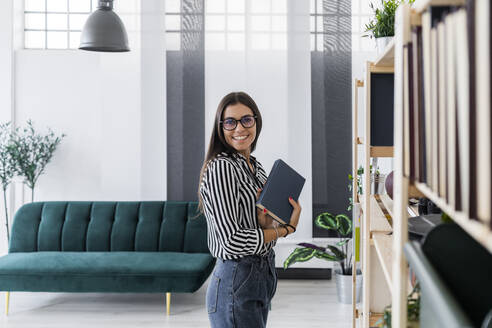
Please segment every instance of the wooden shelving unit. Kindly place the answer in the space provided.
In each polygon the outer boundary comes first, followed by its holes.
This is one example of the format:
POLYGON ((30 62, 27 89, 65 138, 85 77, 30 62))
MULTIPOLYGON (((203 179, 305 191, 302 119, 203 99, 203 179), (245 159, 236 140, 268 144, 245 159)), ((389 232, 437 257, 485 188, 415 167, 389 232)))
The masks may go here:
MULTIPOLYGON (((386 304, 392 304, 392 327, 407 328, 407 316, 406 301, 410 289, 407 263, 402 248, 408 240, 408 216, 418 213, 417 206, 408 207, 409 197, 426 197, 435 203, 470 235, 492 253, 492 230, 488 224, 469 217, 464 213, 456 210, 426 184, 411 182, 409 178, 403 174, 404 158, 409 155, 404 153, 404 106, 408 99, 404 91, 409 86, 405 84, 403 62, 404 64, 404 46, 411 41, 411 27, 421 25, 421 15, 431 6, 453 6, 464 5, 465 0, 416 0, 412 6, 403 3, 398 9, 395 20, 395 37, 382 54, 372 63, 368 63, 366 81, 356 87, 366 87, 366 102, 369 102, 367 91, 371 86, 368 78, 371 72, 394 72, 394 147, 383 148, 379 147, 370 147, 370 126, 366 119, 366 134, 364 138, 364 154, 365 172, 369 172, 369 158, 373 156, 390 157, 394 156, 394 189, 393 201, 386 195, 379 195, 379 202, 374 195, 369 195, 366 188, 370 183, 368 174, 364 178, 364 197, 360 201, 365 214, 361 223, 363 256, 362 257, 362 268, 365 273, 364 280, 364 297, 361 310, 355 311, 361 319, 361 328, 369 327, 382 317, 371 307, 374 293, 381 293, 381 277, 374 275, 373 268, 379 268, 391 297, 386 304), (388 222, 388 217, 394 218, 388 222)), ((353 143, 355 148, 363 142, 356 134, 358 125, 354 124, 354 140, 361 141, 353 143)), ((354 150, 354 173, 357 169, 357 151, 354 150)), ((357 101, 355 101, 353 119, 357 120, 357 101)), ((370 117, 370 107, 366 112, 366 117, 370 117)))
MULTIPOLYGON (((355 327, 355 316, 360 319, 360 327, 366 328, 374 326, 375 322, 381 319, 385 306, 391 303, 391 286, 392 230, 392 200, 386 195, 370 195, 370 158, 377 157, 394 157, 394 146, 372 146, 371 141, 371 128, 370 124, 371 110, 371 74, 386 73, 393 73, 394 47, 394 42, 391 42, 375 62, 366 62, 366 78, 364 82, 356 80, 355 85, 355 96, 353 116, 353 176, 357 177, 358 163, 358 146, 363 146, 364 153, 363 162, 364 171, 363 180, 363 196, 359 198, 356 192, 358 188, 355 178, 353 188, 353 198, 363 210, 360 222, 361 234, 363 285, 362 301, 359 308, 354 304, 354 314, 353 327, 355 327), (360 87, 365 87, 366 100, 365 111, 365 135, 363 139, 357 135, 358 127, 358 95, 358 91, 360 87)), ((360 219, 354 217, 355 221, 360 219)))
POLYGON ((394 155, 394 147, 388 146, 371 146, 370 149, 370 157, 393 157, 394 155))
POLYGON ((398 8, 395 19, 394 65, 395 71, 394 101, 395 119, 395 134, 394 145, 395 149, 394 198, 393 211, 394 219, 393 232, 392 277, 392 327, 407 327, 407 320, 406 301, 407 295, 404 288, 408 275, 408 265, 402 250, 408 239, 408 211, 405 209, 409 196, 419 194, 431 200, 448 215, 472 237, 492 253, 492 231, 489 225, 469 217, 465 213, 457 211, 427 185, 422 183, 414 183, 404 172, 404 159, 409 157, 409 153, 405 153, 405 115, 405 106, 408 106, 408 98, 409 88, 406 84, 406 79, 404 66, 405 60, 404 48, 411 42, 411 29, 422 24, 422 14, 432 6, 460 6, 465 5, 465 0, 416 0, 412 6, 404 4, 398 8))

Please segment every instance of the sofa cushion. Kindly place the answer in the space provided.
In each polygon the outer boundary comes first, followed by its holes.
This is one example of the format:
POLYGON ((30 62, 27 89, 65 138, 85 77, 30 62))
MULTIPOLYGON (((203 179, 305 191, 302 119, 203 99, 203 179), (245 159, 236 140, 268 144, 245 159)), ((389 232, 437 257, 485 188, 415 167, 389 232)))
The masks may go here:
POLYGON ((83 292, 194 292, 201 286, 213 269, 215 261, 211 255, 198 253, 193 254, 173 252, 31 252, 27 253, 11 253, 0 258, 0 290, 7 291, 83 292))

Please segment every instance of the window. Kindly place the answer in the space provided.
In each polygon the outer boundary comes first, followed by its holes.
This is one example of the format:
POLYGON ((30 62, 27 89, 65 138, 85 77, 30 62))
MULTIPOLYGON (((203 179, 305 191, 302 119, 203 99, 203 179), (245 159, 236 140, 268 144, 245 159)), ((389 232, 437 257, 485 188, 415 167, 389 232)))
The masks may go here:
POLYGON ((24 31, 25 35, 25 43, 24 45, 26 49, 77 49, 79 45, 81 32, 87 18, 97 6, 99 0, 25 0, 25 5, 24 9, 25 21, 24 31))
POLYGON ((253 50, 283 50, 287 49, 287 0, 251 0, 249 11, 247 9, 249 21, 247 22, 249 26, 247 30, 250 31, 249 48, 253 50))
POLYGON ((368 37, 362 37, 365 30, 365 26, 373 15, 372 9, 369 6, 372 1, 375 5, 381 2, 374 0, 352 0, 352 51, 374 51, 375 47, 374 41, 368 37))
POLYGON ((323 24, 323 0, 310 0, 310 27, 311 51, 323 51, 323 37, 324 33, 323 24))
POLYGON ((206 0, 205 33, 205 46, 207 50, 236 50, 241 51, 245 49, 246 43, 246 0, 206 0))
MULTIPOLYGON (((204 16, 205 46, 206 50, 244 51, 246 48, 254 50, 286 49, 287 41, 287 0, 205 0, 204 16)), ((197 24, 187 24, 186 19, 190 14, 183 13, 181 0, 166 0, 166 34, 167 50, 181 50, 183 33, 192 31, 189 27, 197 24)), ((194 13, 198 15, 202 13, 194 13)))
POLYGON ((165 4, 166 18, 165 16, 166 32, 166 49, 170 51, 189 50, 196 50, 203 46, 203 3, 198 1, 187 1, 184 8, 182 0, 166 0, 165 4))

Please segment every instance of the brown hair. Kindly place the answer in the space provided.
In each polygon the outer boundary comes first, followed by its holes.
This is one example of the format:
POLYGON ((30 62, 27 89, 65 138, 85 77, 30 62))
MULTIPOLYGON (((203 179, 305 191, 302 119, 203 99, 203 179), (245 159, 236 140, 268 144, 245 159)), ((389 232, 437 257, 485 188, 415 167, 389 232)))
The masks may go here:
POLYGON ((225 139, 223 130, 220 122, 223 118, 223 113, 228 106, 237 104, 239 103, 244 105, 251 109, 256 117, 256 136, 251 146, 250 153, 255 150, 257 141, 261 131, 262 125, 262 117, 256 104, 252 98, 247 94, 243 92, 232 92, 223 97, 219 104, 216 112, 212 134, 210 139, 208 151, 206 155, 201 169, 198 190, 199 207, 198 205, 199 212, 203 213, 203 203, 200 191, 200 187, 204 174, 206 171, 208 163, 214 159, 219 153, 224 152, 229 153, 227 154, 237 153, 236 149, 228 144, 225 139))

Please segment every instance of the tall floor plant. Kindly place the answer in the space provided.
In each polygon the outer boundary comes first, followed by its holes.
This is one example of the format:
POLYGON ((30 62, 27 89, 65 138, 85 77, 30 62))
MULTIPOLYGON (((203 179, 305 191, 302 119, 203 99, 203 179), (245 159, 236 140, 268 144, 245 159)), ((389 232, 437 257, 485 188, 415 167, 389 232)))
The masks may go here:
POLYGON ((10 148, 12 152, 12 156, 16 164, 16 173, 24 178, 24 182, 31 190, 31 201, 34 202, 34 189, 40 175, 44 173, 45 168, 52 158, 54 152, 61 141, 66 135, 64 134, 58 136, 48 127, 48 134, 44 135, 35 131, 32 120, 27 120, 27 127, 21 128, 16 128, 13 139, 13 146, 10 148))
POLYGON ((13 147, 11 126, 10 121, 6 123, 0 124, 0 181, 2 185, 4 203, 5 215, 5 219, 7 238, 7 242, 9 242, 9 223, 7 202, 6 193, 8 186, 11 182, 13 177, 15 176, 16 170, 15 160, 12 156, 12 151, 11 147, 13 147))

